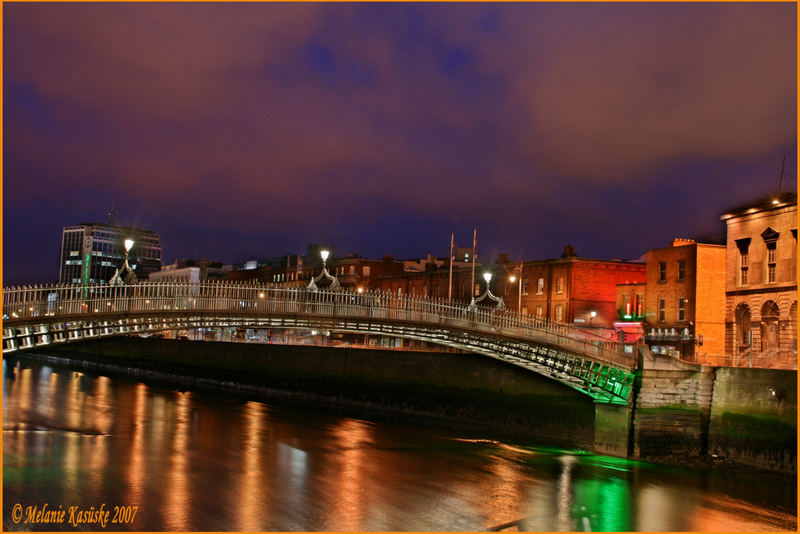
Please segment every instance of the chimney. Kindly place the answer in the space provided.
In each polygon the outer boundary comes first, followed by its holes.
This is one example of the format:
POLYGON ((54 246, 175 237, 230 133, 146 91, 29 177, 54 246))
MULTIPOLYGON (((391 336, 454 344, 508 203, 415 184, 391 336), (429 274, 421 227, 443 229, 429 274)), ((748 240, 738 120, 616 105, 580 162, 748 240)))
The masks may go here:
POLYGON ((672 247, 676 247, 694 244, 696 243, 696 241, 692 239, 684 238, 675 238, 672 242, 672 247))

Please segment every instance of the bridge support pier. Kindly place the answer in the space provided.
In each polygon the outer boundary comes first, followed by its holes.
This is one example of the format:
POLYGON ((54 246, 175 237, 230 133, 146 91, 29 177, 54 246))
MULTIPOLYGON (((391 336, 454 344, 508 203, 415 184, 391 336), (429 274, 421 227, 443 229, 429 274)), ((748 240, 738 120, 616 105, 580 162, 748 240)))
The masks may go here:
POLYGON ((596 453, 623 458, 628 458, 631 453, 631 430, 632 410, 629 406, 595 402, 594 449, 596 453))

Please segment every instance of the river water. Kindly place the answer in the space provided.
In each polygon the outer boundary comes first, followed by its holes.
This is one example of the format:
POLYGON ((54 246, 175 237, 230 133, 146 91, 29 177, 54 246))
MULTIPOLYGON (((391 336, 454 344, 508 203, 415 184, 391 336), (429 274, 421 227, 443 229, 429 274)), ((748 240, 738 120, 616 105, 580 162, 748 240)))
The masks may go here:
POLYGON ((379 422, 209 394, 155 387, 131 380, 92 375, 22 359, 3 359, 3 512, 5 530, 103 530, 102 523, 79 523, 79 518, 98 519, 91 509, 110 509, 121 523, 107 523, 107 530, 364 531, 406 530, 423 531, 483 530, 512 522, 520 529, 535 531, 796 531, 796 486, 780 477, 733 473, 706 473, 522 443, 497 442, 489 436, 379 422), (35 512, 64 510, 64 518, 50 515, 50 523, 37 522, 35 512))

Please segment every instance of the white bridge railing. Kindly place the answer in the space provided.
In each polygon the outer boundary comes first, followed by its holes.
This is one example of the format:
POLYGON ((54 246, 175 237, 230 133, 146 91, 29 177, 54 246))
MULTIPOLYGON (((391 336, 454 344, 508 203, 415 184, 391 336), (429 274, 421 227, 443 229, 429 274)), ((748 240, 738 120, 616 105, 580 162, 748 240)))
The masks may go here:
POLYGON ((489 308, 471 309, 467 306, 441 300, 416 298, 377 291, 358 293, 347 291, 311 291, 304 288, 293 288, 225 282, 198 283, 144 282, 129 286, 89 285, 51 285, 5 288, 3 292, 3 320, 9 326, 44 323, 64 318, 87 320, 106 320, 110 315, 187 312, 196 311, 198 315, 220 312, 230 315, 304 314, 316 316, 342 318, 370 318, 400 323, 419 323, 499 335, 527 342, 543 343, 630 368, 634 366, 632 355, 623 354, 619 345, 570 326, 508 311, 499 311, 489 308))

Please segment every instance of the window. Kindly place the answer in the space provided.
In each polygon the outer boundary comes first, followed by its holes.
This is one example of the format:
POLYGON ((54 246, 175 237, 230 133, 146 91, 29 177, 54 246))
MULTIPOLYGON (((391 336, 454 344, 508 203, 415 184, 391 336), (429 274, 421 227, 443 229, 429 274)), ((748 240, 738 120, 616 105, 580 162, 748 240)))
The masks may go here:
POLYGON ((686 321, 686 304, 687 300, 682 297, 678 297, 678 321, 686 321))
POLYGON ((480 293, 480 286, 477 282, 474 286, 474 292, 473 296, 478 296, 480 293))
POLYGON ((537 305, 536 308, 536 317, 541 318, 543 315, 543 306, 541 305, 537 305))
POLYGON ((349 270, 349 274, 352 275, 356 274, 355 273, 355 265, 351 265, 349 270))
POLYGON ((537 282, 537 295, 541 295, 543 294, 544 286, 544 278, 539 278, 537 282))
POLYGON ((560 303, 555 306, 555 319, 557 322, 561 322, 563 318, 563 307, 560 303))
POLYGON ((636 316, 641 318, 644 314, 643 310, 644 306, 644 294, 637 294, 636 297, 636 316))
POLYGON ((626 294, 622 294, 622 301, 623 307, 622 307, 624 318, 630 318, 631 314, 631 308, 630 295, 626 294))
POLYGON ((369 277, 371 272, 371 266, 363 266, 362 271, 362 275, 365 277, 369 277))
POLYGON ((564 278, 562 277, 558 277, 556 283, 556 293, 563 293, 564 289, 564 278))
POLYGON ((776 240, 771 242, 767 243, 767 283, 774 283, 776 280, 776 240))
POLYGON ((658 321, 661 322, 665 322, 665 299, 661 297, 658 301, 658 321))
POLYGON ((740 285, 747 285, 748 281, 749 255, 747 250, 743 250, 745 251, 740 251, 740 285))
POLYGON ((528 307, 526 306, 522 306, 521 311, 522 314, 524 315, 528 315, 528 307))
POLYGON ((529 279, 525 279, 523 280, 522 291, 522 295, 528 295, 529 289, 529 279))
POLYGON ((665 282, 666 280, 666 262, 659 262, 659 277, 658 281, 661 282, 665 282))
POLYGON ((686 261, 685 259, 680 259, 682 260, 678 260, 678 281, 682 281, 685 279, 686 261))

